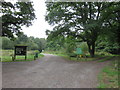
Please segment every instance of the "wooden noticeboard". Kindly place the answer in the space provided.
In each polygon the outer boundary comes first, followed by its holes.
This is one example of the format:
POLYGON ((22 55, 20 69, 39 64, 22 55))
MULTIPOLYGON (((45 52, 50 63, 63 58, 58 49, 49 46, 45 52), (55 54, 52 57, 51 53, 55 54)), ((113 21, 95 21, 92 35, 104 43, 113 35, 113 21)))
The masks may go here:
POLYGON ((27 46, 15 46, 14 55, 13 60, 15 60, 17 54, 18 55, 25 56, 25 61, 27 57, 27 46))

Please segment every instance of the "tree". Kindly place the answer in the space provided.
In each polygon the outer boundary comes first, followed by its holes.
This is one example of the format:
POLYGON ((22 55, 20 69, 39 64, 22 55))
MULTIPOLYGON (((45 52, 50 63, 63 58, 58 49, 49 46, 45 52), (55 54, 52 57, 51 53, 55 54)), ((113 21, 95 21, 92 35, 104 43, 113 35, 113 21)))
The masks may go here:
POLYGON ((2 49, 13 49, 14 47, 15 42, 10 40, 9 38, 5 37, 1 37, 2 39, 2 49))
POLYGON ((113 50, 115 47, 119 54, 120 52, 120 35, 119 37, 120 33, 120 29, 119 31, 120 25, 120 2, 113 2, 111 3, 106 3, 106 7, 108 7, 104 9, 101 13, 102 15, 101 20, 103 21, 104 25, 103 26, 104 30, 104 34, 102 36, 104 35, 105 38, 107 38, 107 42, 109 42, 109 45, 115 45, 110 47, 114 47, 113 50))
POLYGON ((120 32, 119 30, 120 26, 120 2, 113 2, 109 3, 107 2, 105 3, 105 7, 101 12, 101 22, 103 22, 102 25, 103 31, 101 33, 97 42, 97 50, 101 51, 105 51, 113 54, 120 54, 120 36, 119 38, 120 32))
POLYGON ((41 43, 41 47, 43 51, 46 47, 46 39, 44 38, 39 38, 39 39, 41 43))
POLYGON ((46 35, 48 35, 47 40, 47 45, 46 46, 48 50, 52 50, 55 51, 60 50, 63 46, 64 48, 64 41, 65 43, 64 37, 65 39, 64 35, 58 34, 56 34, 60 32, 58 31, 52 31, 46 30, 46 35), (54 36, 54 37, 53 38, 53 36, 54 36))
POLYGON ((101 38, 100 36, 96 42, 96 51, 99 52, 107 52, 113 54, 120 54, 120 52, 119 47, 120 47, 118 43, 116 42, 110 42, 113 40, 109 40, 108 37, 107 35, 107 37, 103 36, 101 38))
POLYGON ((37 45, 37 48, 40 52, 46 48, 46 42, 45 38, 39 38, 29 37, 29 41, 35 43, 34 46, 36 46, 37 45), (36 45, 35 45, 35 44, 36 44, 36 45))
POLYGON ((2 7, 1 11, 2 15, 0 18, 3 18, 1 19, 2 21, 2 36, 5 36, 12 39, 13 37, 14 39, 14 35, 18 35, 21 34, 21 26, 25 26, 30 27, 28 26, 32 25, 32 20, 33 20, 35 19, 35 15, 34 11, 33 4, 32 2, 17 2, 13 4, 14 3, 8 2, 0 2, 2 3, 2 7))
POLYGON ((15 41, 17 43, 15 44, 20 44, 27 45, 28 41, 29 43, 29 38, 27 37, 28 36, 23 33, 22 33, 19 35, 18 36, 15 41))
POLYGON ((100 12, 101 12, 105 5, 104 3, 94 2, 53 2, 49 3, 46 3, 47 9, 46 22, 47 20, 50 25, 55 25, 54 30, 59 32, 54 35, 62 34, 66 35, 70 35, 74 36, 74 37, 79 39, 80 38, 85 42, 87 42, 88 47, 91 57, 94 57, 95 47, 95 43, 102 29, 101 26, 102 26, 102 22, 100 22, 100 18, 101 16, 100 12))
POLYGON ((9 39, 8 37, 0 37, 1 40, 2 38, 2 49, 13 49, 15 45, 27 45, 28 46, 28 50, 37 50, 41 51, 45 49, 46 47, 46 40, 43 38, 39 38, 29 37, 23 33, 21 34, 17 37, 16 38, 14 41, 9 39))

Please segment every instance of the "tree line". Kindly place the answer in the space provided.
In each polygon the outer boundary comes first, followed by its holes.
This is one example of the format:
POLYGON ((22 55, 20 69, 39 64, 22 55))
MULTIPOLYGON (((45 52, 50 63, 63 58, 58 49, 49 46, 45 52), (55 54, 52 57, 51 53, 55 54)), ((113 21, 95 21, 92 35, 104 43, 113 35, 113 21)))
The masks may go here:
POLYGON ((17 45, 27 45, 28 46, 28 50, 39 50, 40 52, 46 48, 46 39, 44 38, 35 38, 31 36, 29 38, 27 35, 21 34, 21 36, 20 34, 18 38, 17 36, 15 40, 11 40, 7 37, 1 37, 2 39, 2 49, 14 49, 14 46, 17 45))

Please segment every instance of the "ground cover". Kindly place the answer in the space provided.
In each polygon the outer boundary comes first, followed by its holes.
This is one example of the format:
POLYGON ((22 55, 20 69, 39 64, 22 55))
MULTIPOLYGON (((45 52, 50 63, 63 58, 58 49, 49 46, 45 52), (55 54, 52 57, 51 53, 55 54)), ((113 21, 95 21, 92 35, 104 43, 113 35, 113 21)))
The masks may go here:
MULTIPOLYGON (((2 54, 1 59, 2 62, 12 62, 12 56, 14 53, 14 51, 12 50, 2 50, 2 54)), ((35 52, 37 51, 33 50, 32 51, 28 51, 27 54, 27 59, 25 60, 25 56, 16 56, 16 60, 15 61, 33 61, 34 60, 35 52)), ((43 54, 39 53, 38 56, 38 58, 40 58, 44 56, 43 54)))
POLYGON ((98 88, 119 88, 120 84, 119 79, 118 77, 120 76, 118 76, 120 72, 119 70, 120 68, 118 66, 118 57, 114 57, 110 63, 110 65, 109 66, 105 66, 102 70, 100 74, 98 75, 99 83, 98 88))
POLYGON ((81 57, 77 59, 77 57, 71 57, 67 54, 65 52, 57 51, 44 51, 44 53, 53 54, 59 56, 63 56, 61 57, 66 58, 66 60, 76 61, 80 62, 78 61, 91 61, 98 60, 98 62, 102 62, 105 61, 110 60, 116 55, 114 55, 107 53, 103 52, 105 53, 97 52, 96 53, 96 54, 94 58, 91 58, 88 52, 86 55, 86 59, 85 57, 81 57))

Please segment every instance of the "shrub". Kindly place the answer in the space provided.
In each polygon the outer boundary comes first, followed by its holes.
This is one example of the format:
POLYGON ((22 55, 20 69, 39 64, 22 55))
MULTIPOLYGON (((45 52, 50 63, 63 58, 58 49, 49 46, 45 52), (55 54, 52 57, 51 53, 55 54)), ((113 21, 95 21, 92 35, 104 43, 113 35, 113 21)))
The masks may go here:
POLYGON ((80 43, 79 47, 82 49, 83 53, 87 53, 88 51, 88 47, 86 42, 81 42, 83 43, 80 43))

